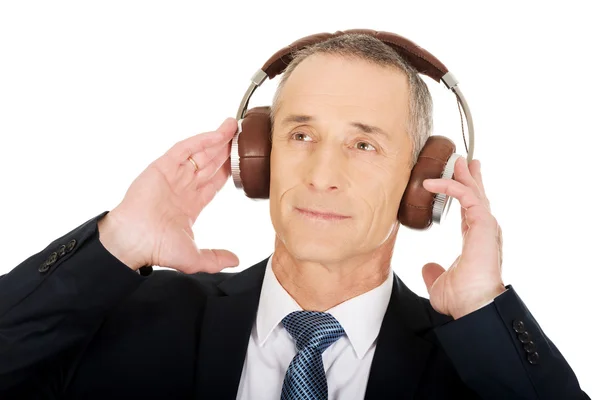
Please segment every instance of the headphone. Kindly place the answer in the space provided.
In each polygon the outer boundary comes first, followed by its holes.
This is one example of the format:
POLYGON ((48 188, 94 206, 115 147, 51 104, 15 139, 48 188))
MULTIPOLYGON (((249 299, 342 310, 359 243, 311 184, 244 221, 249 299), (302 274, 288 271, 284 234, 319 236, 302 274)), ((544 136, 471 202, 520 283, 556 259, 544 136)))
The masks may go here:
MULTIPOLYGON (((382 41, 393 49, 419 73, 428 76, 438 82, 442 81, 457 97, 460 112, 461 107, 466 117, 469 135, 469 145, 467 149, 467 163, 472 160, 474 148, 474 129, 471 114, 465 98, 457 85, 458 81, 439 60, 427 51, 404 37, 388 32, 360 29, 355 29, 330 33, 321 33, 304 37, 281 49, 276 53, 252 76, 250 84, 241 102, 237 113, 238 129, 232 140, 231 157, 231 172, 235 187, 243 190, 247 197, 254 199, 268 199, 270 188, 270 172, 271 134, 270 107, 266 106, 247 109, 250 98, 254 92, 267 78, 271 79, 281 74, 292 59, 295 51, 337 36, 349 34, 366 34, 382 41)), ((442 193, 432 193, 423 188, 423 180, 430 178, 453 179, 455 161, 460 157, 452 140, 445 137, 431 135, 423 147, 413 168, 399 207, 398 216, 399 222, 406 227, 418 230, 428 229, 434 221, 439 225, 448 213, 452 198, 442 193)))

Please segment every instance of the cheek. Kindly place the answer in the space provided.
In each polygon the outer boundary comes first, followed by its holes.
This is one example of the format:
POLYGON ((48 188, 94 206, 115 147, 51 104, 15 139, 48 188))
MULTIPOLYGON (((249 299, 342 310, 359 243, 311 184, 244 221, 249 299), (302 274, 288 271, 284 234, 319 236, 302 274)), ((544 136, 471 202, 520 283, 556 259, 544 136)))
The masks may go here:
POLYGON ((382 245, 389 237, 390 232, 396 222, 403 190, 406 185, 407 180, 402 173, 393 174, 386 170, 379 168, 370 171, 370 179, 364 180, 365 184, 360 189, 360 194, 369 208, 370 215, 366 216, 364 222, 368 225, 362 226, 361 235, 365 240, 365 244, 376 246, 382 245))
POLYGON ((371 178, 367 187, 361 188, 361 193, 364 193, 366 202, 371 206, 374 215, 381 214, 387 214, 386 210, 394 203, 391 189, 387 180, 376 178, 371 178))
POLYGON ((287 154, 283 151, 273 148, 270 158, 270 201, 279 203, 288 191, 299 184, 300 180, 300 175, 298 172, 297 160, 294 160, 291 154, 287 154))
POLYGON ((370 165, 369 168, 364 167, 360 169, 359 181, 356 181, 355 188, 355 192, 358 196, 362 197, 371 210, 374 219, 383 219, 394 218, 398 211, 403 191, 408 179, 401 173, 396 174, 391 172, 391 168, 384 168, 374 165, 370 165))

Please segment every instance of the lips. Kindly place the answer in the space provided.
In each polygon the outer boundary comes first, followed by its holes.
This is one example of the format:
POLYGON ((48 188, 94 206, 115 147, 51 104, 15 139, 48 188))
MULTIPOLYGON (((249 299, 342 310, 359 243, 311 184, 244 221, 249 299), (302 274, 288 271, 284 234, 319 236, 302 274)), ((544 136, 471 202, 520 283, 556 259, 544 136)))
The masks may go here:
POLYGON ((321 219, 332 220, 341 220, 346 219, 351 217, 339 214, 326 211, 315 210, 311 209, 296 208, 296 210, 305 215, 309 217, 321 219))

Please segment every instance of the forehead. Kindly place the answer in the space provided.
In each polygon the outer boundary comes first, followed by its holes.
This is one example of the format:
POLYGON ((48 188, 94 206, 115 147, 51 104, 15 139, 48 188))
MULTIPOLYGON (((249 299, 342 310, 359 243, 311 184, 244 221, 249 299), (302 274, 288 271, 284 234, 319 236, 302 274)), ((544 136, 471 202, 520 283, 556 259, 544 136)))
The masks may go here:
POLYGON ((281 92, 280 100, 281 111, 310 114, 321 113, 335 113, 337 117, 349 117, 353 113, 355 118, 362 116, 380 119, 388 119, 392 122, 400 120, 404 121, 408 113, 409 91, 408 80, 405 74, 397 68, 379 65, 359 58, 326 54, 314 54, 302 61, 290 75, 281 92))

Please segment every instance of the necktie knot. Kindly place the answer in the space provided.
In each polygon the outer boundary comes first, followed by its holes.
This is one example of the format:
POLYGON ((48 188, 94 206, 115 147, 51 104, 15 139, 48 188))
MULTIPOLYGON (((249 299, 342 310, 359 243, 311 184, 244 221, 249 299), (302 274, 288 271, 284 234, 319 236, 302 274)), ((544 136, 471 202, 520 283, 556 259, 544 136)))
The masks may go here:
POLYGON ((286 329, 296 341, 296 348, 298 352, 308 349, 315 349, 322 353, 332 344, 345 334, 343 327, 331 314, 322 312, 310 311, 296 311, 287 315, 282 321, 282 323, 286 329))

